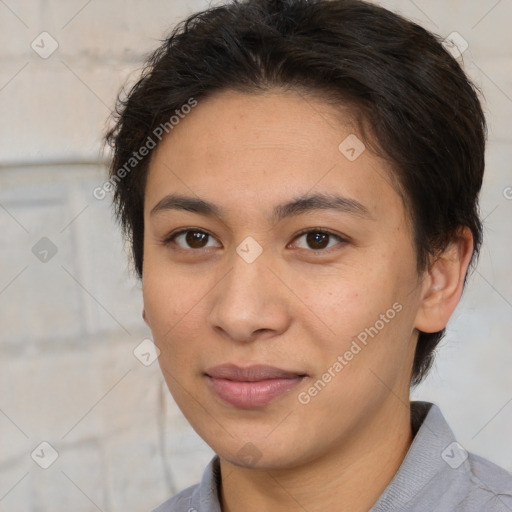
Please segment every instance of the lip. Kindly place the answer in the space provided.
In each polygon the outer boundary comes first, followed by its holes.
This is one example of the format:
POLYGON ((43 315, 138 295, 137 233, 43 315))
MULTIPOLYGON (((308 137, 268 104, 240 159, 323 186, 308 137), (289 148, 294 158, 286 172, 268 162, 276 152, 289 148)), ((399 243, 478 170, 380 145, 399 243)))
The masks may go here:
POLYGON ((229 404, 241 408, 263 407, 301 383, 306 376, 304 373, 284 370, 276 367, 265 365, 254 365, 247 367, 242 367, 232 364, 225 364, 208 369, 205 373, 211 388, 216 395, 229 404))

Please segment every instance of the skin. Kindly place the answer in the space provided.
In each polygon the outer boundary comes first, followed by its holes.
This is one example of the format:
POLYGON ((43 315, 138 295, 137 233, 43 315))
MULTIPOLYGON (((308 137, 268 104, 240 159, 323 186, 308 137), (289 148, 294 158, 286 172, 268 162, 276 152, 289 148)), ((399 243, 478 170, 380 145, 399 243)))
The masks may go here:
POLYGON ((256 95, 224 90, 203 101, 160 143, 152 156, 145 194, 145 228, 143 277, 144 317, 161 352, 159 362, 169 389, 189 423, 221 458, 221 501, 224 512, 319 510, 366 511, 374 504, 397 471, 411 443, 409 392, 412 363, 419 330, 433 333, 444 328, 459 300, 473 245, 467 228, 425 272, 418 274, 412 231, 404 205, 390 178, 388 164, 366 149, 355 161, 349 161, 337 147, 354 129, 347 110, 333 108, 316 97, 276 90, 256 95), (266 364, 308 375, 300 385, 262 408, 244 409, 225 404, 208 386, 205 369, 225 362, 239 365, 266 364), (275 206, 307 193, 336 193, 364 204, 369 216, 331 210, 314 210, 273 223, 268 217, 275 206), (377 322, 396 302, 403 307, 308 404, 299 403, 298 394, 309 389, 346 352, 357 335, 377 322), (222 219, 174 209, 150 212, 167 194, 178 193, 214 203, 224 210, 222 219), (264 250, 253 263, 246 262, 235 249, 250 235, 264 250), (300 231, 320 228, 348 239, 344 242, 331 235, 321 248, 300 231), (184 235, 166 244, 169 235, 184 228, 209 234, 202 242, 190 245, 184 235))

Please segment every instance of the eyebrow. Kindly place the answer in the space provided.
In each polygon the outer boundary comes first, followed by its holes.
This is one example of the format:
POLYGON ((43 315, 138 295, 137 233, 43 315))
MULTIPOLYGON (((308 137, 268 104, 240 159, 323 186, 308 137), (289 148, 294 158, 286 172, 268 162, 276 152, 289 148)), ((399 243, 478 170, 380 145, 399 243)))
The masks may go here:
MULTIPOLYGON (((311 211, 322 210, 335 210, 344 213, 355 215, 369 219, 373 219, 367 207, 353 199, 334 194, 317 193, 312 195, 306 194, 295 198, 288 202, 276 206, 269 220, 274 224, 286 218, 303 214, 311 211)), ((151 210, 150 215, 165 211, 174 210, 186 211, 212 217, 223 219, 223 211, 221 207, 202 199, 178 194, 170 194, 161 199, 151 210)))

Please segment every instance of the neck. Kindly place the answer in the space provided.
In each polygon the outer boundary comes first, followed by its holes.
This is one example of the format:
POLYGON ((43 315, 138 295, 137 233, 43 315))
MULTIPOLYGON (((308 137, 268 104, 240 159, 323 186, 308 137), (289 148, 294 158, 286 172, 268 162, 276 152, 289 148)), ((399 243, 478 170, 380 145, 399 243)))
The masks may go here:
POLYGON ((395 399, 389 408, 383 407, 384 411, 362 431, 338 448, 313 460, 293 468, 264 470, 238 467, 221 458, 220 463, 222 479, 220 494, 223 512, 254 512, 258 511, 289 512, 334 509, 341 512, 367 512, 378 499, 394 476, 406 455, 413 438, 410 419, 410 407, 395 399))

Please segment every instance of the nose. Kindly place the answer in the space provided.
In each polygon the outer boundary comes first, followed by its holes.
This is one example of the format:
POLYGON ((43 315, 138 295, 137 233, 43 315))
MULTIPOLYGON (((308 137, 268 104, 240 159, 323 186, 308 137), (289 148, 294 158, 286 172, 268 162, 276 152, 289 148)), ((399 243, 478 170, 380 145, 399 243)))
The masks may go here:
POLYGON ((290 321, 290 314, 288 303, 290 297, 286 295, 286 288, 276 276, 269 261, 262 254, 255 262, 248 263, 234 251, 231 269, 214 289, 215 293, 209 317, 212 328, 226 337, 239 342, 250 342, 262 337, 266 338, 281 334, 288 328, 290 321))

